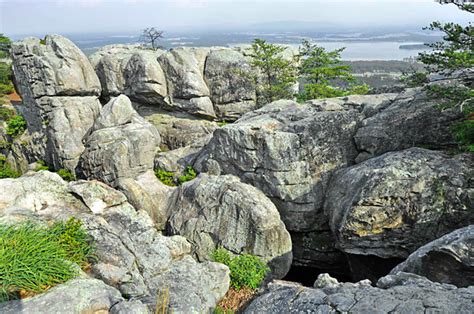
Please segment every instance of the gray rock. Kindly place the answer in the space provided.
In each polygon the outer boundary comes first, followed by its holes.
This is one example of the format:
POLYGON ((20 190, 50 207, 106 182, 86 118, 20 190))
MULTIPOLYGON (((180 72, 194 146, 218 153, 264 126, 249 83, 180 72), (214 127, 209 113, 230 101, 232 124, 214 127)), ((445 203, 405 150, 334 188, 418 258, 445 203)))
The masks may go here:
POLYGON ((157 149, 160 143, 160 137, 156 128, 140 117, 132 107, 130 100, 126 96, 122 95, 110 101, 110 102, 102 108, 99 116, 94 124, 93 131, 87 139, 85 146, 85 150, 82 155, 80 161, 81 175, 87 178, 100 180, 111 185, 116 186, 120 178, 133 178, 153 168, 154 157, 157 149))
POLYGON ((451 157, 442 153, 416 148, 412 148, 404 151, 389 153, 337 172, 333 177, 326 196, 325 212, 329 215, 331 230, 335 233, 339 248, 348 253, 364 255, 374 255, 384 258, 396 257, 405 258, 422 245, 458 228, 474 223, 474 207, 472 202, 473 188, 472 184, 473 170, 473 157, 468 154, 451 157))
POLYGON ((241 254, 245 253, 255 255, 267 262, 272 269, 272 278, 283 278, 290 268, 292 259, 290 236, 286 229, 274 204, 262 193, 252 186, 242 183, 235 176, 210 176, 202 173, 199 177, 181 186, 177 191, 170 209, 170 217, 168 221, 168 233, 182 235, 194 244, 197 257, 201 260, 210 260, 213 251, 220 246, 235 254, 241 254))
POLYGON ((124 301, 117 304, 112 307, 109 312, 111 314, 150 314, 154 312, 150 311, 148 307, 140 301, 138 300, 134 300, 136 301, 124 301))
POLYGON ((357 163, 390 151, 402 150, 410 147, 423 145, 433 148, 443 148, 452 146, 456 144, 450 131, 450 126, 464 115, 457 109, 450 109, 441 111, 435 107, 439 104, 439 99, 428 97, 427 94, 420 89, 409 89, 399 95, 393 103, 382 111, 363 121, 362 125, 358 130, 354 138, 358 149, 361 152, 357 158, 357 163))
POLYGON ((22 98, 30 100, 44 96, 99 96, 101 91, 100 83, 91 65, 85 55, 67 38, 57 35, 47 35, 43 41, 35 38, 29 38, 13 43, 12 50, 13 65, 15 78, 22 98))
POLYGON ((243 182, 248 183, 260 189, 277 205, 283 220, 290 231, 307 231, 322 230, 328 221, 322 212, 323 200, 329 178, 334 171, 352 164, 357 153, 352 139, 361 116, 354 110, 338 112, 328 112, 320 111, 309 104, 300 104, 290 101, 278 101, 245 115, 235 123, 216 130, 212 139, 203 149, 195 164, 195 168, 202 173, 214 169, 225 174, 232 174, 241 178, 243 182))
POLYGON ((139 102, 147 104, 156 105, 164 104, 167 96, 167 82, 163 71, 157 59, 164 52, 158 51, 140 51, 134 53, 130 58, 124 70, 125 89, 124 93, 132 99, 139 102))
POLYGON ((100 280, 88 278, 77 278, 52 288, 45 293, 29 298, 16 301, 12 301, 0 303, 0 312, 6 314, 30 313, 45 314, 80 313, 108 313, 113 306, 124 300, 118 290, 105 284, 100 280))
POLYGON ((245 309, 243 313, 424 313, 428 312, 445 313, 469 313, 474 311, 472 300, 474 296, 474 287, 460 288, 450 285, 434 283, 425 278, 409 274, 401 273, 395 276, 388 276, 380 280, 377 287, 371 287, 370 282, 348 283, 337 283, 336 279, 320 277, 317 282, 318 289, 308 288, 289 283, 276 281, 270 284, 268 290, 257 298, 245 309))
POLYGON ((474 283, 474 224, 470 226, 456 230, 442 237, 423 246, 410 255, 407 260, 393 269, 390 274, 396 274, 399 272, 407 272, 420 275, 437 282, 453 284, 459 287, 466 287, 474 283))
POLYGON ((240 53, 231 49, 220 49, 211 51, 207 58, 204 73, 204 77, 209 87, 211 94, 211 98, 220 119, 228 121, 234 121, 245 113, 256 108, 256 102, 255 88, 251 78, 251 68, 245 57, 240 53))

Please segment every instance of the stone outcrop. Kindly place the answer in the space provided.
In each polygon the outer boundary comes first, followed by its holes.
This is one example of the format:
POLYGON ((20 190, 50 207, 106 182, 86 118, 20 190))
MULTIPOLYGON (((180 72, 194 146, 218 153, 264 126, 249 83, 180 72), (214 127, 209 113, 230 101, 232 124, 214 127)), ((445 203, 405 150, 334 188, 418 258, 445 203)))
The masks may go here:
POLYGON ((413 148, 404 151, 389 153, 337 172, 333 176, 328 191, 324 211, 329 215, 331 229, 337 237, 338 247, 347 253, 365 255, 374 255, 385 258, 396 257, 405 258, 420 246, 460 227, 474 223, 474 208, 471 196, 473 192, 472 180, 474 167, 472 155, 466 154, 453 157, 438 152, 417 148, 413 148))
POLYGON ((255 255, 267 262, 272 269, 272 278, 283 278, 289 270, 292 260, 290 236, 285 227, 276 208, 264 194, 252 186, 242 183, 235 176, 211 176, 202 174, 197 178, 181 186, 173 197, 173 201, 169 210, 170 216, 167 230, 169 234, 176 234, 186 237, 195 247, 194 251, 199 260, 210 260, 213 251, 219 247, 223 248, 235 254, 245 253, 255 255))
POLYGON ((83 141, 100 109, 100 104, 97 98, 101 92, 100 83, 91 65, 83 53, 69 40, 61 36, 51 35, 42 40, 30 38, 14 43, 12 47, 13 67, 17 88, 23 99, 23 104, 17 108, 27 121, 28 125, 28 131, 31 137, 28 143, 28 153, 30 161, 41 158, 56 169, 65 168, 74 172, 81 154, 84 149, 83 141))
POLYGON ((100 113, 85 144, 85 150, 81 156, 80 164, 81 174, 86 178, 97 179, 113 186, 116 186, 120 178, 133 178, 153 168, 154 158, 157 148, 160 143, 160 137, 157 129, 136 113, 131 104, 130 100, 126 96, 122 95, 113 99, 101 109, 100 113))
POLYGON ((474 250, 474 225, 469 226, 456 230, 442 237, 423 246, 410 255, 406 260, 391 271, 391 275, 400 272, 407 272, 420 275, 437 282, 453 284, 459 287, 466 287, 474 284, 474 260, 473 256, 474 250))
MULTIPOLYGON (((29 173, 17 179, 0 179, 0 191, 9 190, 9 193, 0 193, 0 222, 7 223, 29 220, 42 221, 46 222, 67 219, 72 216, 79 218, 90 235, 96 248, 97 261, 92 265, 92 275, 109 285, 118 289, 123 297, 140 301, 154 310, 158 296, 168 291, 170 302, 167 309, 174 312, 206 312, 215 307, 217 302, 223 297, 229 286, 229 271, 226 266, 212 262, 198 263, 191 258, 191 245, 182 236, 166 237, 157 232, 151 219, 144 211, 137 211, 126 201, 126 197, 121 193, 100 182, 94 181, 79 181, 68 184, 56 174, 45 171, 29 173)), ((88 304, 86 294, 84 304, 88 304)), ((119 298, 120 293, 114 292, 119 298)), ((44 309, 40 306, 38 312, 44 309)))
POLYGON ((464 288, 457 288, 451 285, 434 283, 425 278, 411 274, 400 273, 379 279, 376 287, 372 287, 369 281, 362 281, 358 283, 341 283, 325 274, 320 276, 315 283, 316 288, 306 288, 296 284, 284 282, 275 282, 270 284, 268 290, 253 301, 243 312, 248 313, 369 313, 423 313, 428 312, 453 313, 471 313, 474 309, 472 299, 474 295, 474 287, 464 288))

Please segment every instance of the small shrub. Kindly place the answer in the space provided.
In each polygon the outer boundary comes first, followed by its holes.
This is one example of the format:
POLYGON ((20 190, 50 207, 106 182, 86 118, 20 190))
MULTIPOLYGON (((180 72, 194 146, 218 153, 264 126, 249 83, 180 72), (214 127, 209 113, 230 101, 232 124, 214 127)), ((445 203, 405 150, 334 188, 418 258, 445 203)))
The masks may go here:
POLYGON ((17 298, 22 294, 39 293, 73 278, 78 274, 71 261, 83 266, 88 258, 92 257, 92 248, 88 243, 89 239, 81 228, 81 223, 72 217, 68 222, 59 222, 50 227, 46 227, 30 222, 23 223, 18 225, 0 225, 0 302, 17 298))
POLYGON ((15 137, 21 134, 25 131, 27 126, 26 121, 23 117, 19 115, 16 115, 7 120, 7 124, 6 133, 11 136, 15 137))
POLYGON ((463 121, 456 124, 452 127, 452 131, 455 138, 459 144, 461 149, 468 152, 474 152, 474 120, 469 119, 463 121))
MULTIPOLYGON (((12 169, 8 163, 6 163, 6 156, 2 154, 0 154, 0 179, 5 178, 16 178, 20 176, 20 173, 12 169)), ((0 278, 1 280, 1 275, 0 278)))
POLYGON ((75 175, 68 170, 66 169, 59 169, 57 172, 57 173, 63 180, 68 181, 74 181, 75 179, 75 175))
POLYGON ((173 172, 169 172, 161 169, 156 169, 155 172, 156 177, 164 184, 170 186, 176 186, 174 179, 174 176, 173 172))
POLYGON ((217 123, 219 127, 223 127, 227 125, 229 123, 225 121, 225 120, 223 121, 217 122, 217 123))
POLYGON ((37 162, 36 160, 37 166, 35 169, 36 172, 43 170, 49 170, 49 168, 46 164, 45 161, 41 160, 38 160, 37 162))
POLYGON ((12 82, 5 84, 4 83, 0 83, 0 95, 5 95, 10 94, 14 92, 14 88, 12 82))
POLYGON ((245 254, 238 256, 232 258, 229 253, 224 249, 220 248, 213 252, 212 257, 214 261, 227 265, 230 270, 231 286, 238 290, 247 287, 253 289, 258 288, 264 279, 269 269, 267 265, 258 257, 250 254, 245 254))
POLYGON ((196 170, 192 167, 191 166, 187 166, 183 175, 178 178, 178 181, 180 185, 192 180, 196 178, 197 174, 196 170))
POLYGON ((9 108, 1 107, 0 108, 0 119, 6 121, 16 115, 15 111, 9 108))

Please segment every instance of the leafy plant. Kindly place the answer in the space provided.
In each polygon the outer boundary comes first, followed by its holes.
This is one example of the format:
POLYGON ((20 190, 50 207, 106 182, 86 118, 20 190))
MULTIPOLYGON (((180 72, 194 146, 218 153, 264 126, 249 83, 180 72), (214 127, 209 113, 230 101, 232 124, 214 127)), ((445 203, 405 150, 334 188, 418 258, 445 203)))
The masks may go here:
POLYGON ((342 64, 341 53, 345 48, 336 49, 332 51, 328 51, 324 48, 312 43, 307 40, 303 40, 300 50, 299 56, 300 60, 299 73, 306 82, 303 92, 298 95, 298 100, 303 101, 320 98, 338 97, 353 94, 366 94, 369 89, 369 85, 357 85, 356 80, 350 72, 350 66, 342 64), (347 84, 347 87, 336 87, 332 85, 336 81, 347 84))
POLYGON ((5 155, 1 154, 0 155, 0 179, 3 178, 16 178, 20 176, 20 173, 12 169, 11 169, 10 165, 6 162, 7 159, 5 155))
POLYGON ((223 127, 227 125, 229 123, 225 121, 225 120, 223 121, 217 122, 217 123, 219 127, 223 127))
POLYGON ((453 134, 460 146, 462 150, 474 153, 474 119, 468 119, 454 125, 452 128, 453 134))
POLYGON ((26 121, 23 117, 19 115, 15 115, 7 120, 7 124, 6 133, 11 136, 15 137, 23 133, 26 129, 27 125, 26 121))
POLYGON ((5 34, 0 34, 0 58, 5 58, 9 56, 9 51, 11 47, 11 40, 7 37, 3 35, 5 34))
POLYGON ((231 286, 238 290, 244 287, 255 289, 259 287, 269 270, 268 266, 258 257, 253 255, 247 254, 240 255, 232 258, 227 250, 220 248, 213 252, 212 257, 214 261, 227 265, 230 270, 231 286))
POLYGON ((196 170, 191 166, 187 166, 183 175, 181 175, 178 179, 178 181, 180 185, 192 180, 196 178, 197 174, 196 170))
POLYGON ((169 172, 161 169, 156 169, 155 172, 156 177, 164 184, 170 186, 176 186, 176 184, 174 180, 174 174, 173 172, 169 172))
POLYGON ((41 160, 38 160, 37 162, 36 160, 37 166, 35 169, 36 172, 43 170, 49 170, 49 168, 46 164, 45 161, 41 160))
POLYGON ((93 248, 89 244, 89 239, 81 228, 80 222, 73 218, 66 222, 59 222, 50 227, 46 227, 30 222, 23 223, 18 225, 0 225, 0 301, 17 298, 22 294, 27 294, 43 292, 51 287, 64 282, 76 276, 77 272, 72 263, 72 261, 84 266, 88 258, 92 257, 93 248), (80 251, 78 255, 76 249, 80 251))
POLYGON ((59 169, 57 172, 57 173, 63 180, 68 181, 74 181, 75 179, 75 175, 68 170, 66 169, 59 169))
POLYGON ((16 114, 14 110, 1 106, 0 107, 0 119, 6 121, 12 117, 16 114))

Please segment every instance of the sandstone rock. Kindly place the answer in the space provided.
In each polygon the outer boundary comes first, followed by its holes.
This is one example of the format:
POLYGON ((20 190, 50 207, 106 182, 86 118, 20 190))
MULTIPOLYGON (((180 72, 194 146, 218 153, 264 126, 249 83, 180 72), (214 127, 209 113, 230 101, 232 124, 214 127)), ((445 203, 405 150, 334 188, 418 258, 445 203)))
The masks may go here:
POLYGON ((125 89, 124 93, 132 99, 145 104, 158 105, 165 103, 165 97, 167 97, 167 84, 165 76, 160 64, 158 62, 158 57, 164 52, 146 51, 140 51, 134 53, 130 58, 124 70, 125 89))
POLYGON ((435 107, 439 104, 439 99, 427 96, 427 94, 420 89, 408 89, 397 97, 394 102, 382 111, 363 121, 362 125, 358 130, 354 138, 358 149, 361 152, 357 158, 357 162, 359 162, 387 152, 401 150, 418 145, 423 145, 435 148, 441 148, 456 145, 450 130, 451 125, 462 117, 462 113, 456 109, 450 109, 441 111, 435 107))
POLYGON ((389 153, 337 172, 333 177, 326 196, 325 211, 329 216, 331 229, 336 235, 339 248, 348 253, 366 255, 374 255, 385 258, 396 257, 405 258, 422 245, 458 228, 474 223, 474 207, 472 201, 473 188, 472 184, 473 158, 468 154, 451 157, 438 152, 415 148, 404 151, 389 153))
POLYGON ((415 275, 400 273, 399 275, 383 277, 378 283, 376 287, 371 287, 370 282, 364 281, 357 283, 339 283, 334 279, 320 277, 317 282, 319 289, 307 288, 289 283, 276 281, 270 284, 267 292, 258 297, 245 309, 243 313, 375 313, 424 313, 428 311, 447 313, 468 313, 474 310, 472 299, 474 295, 474 287, 460 288, 450 285, 434 283, 425 278, 415 275))
POLYGON ((456 230, 442 237, 423 246, 410 255, 407 260, 396 267, 390 272, 395 275, 399 272, 408 272, 424 276, 433 281, 453 284, 459 287, 466 287, 474 283, 474 260, 473 256, 474 248, 474 225, 456 230))
POLYGON ((6 314, 30 313, 45 314, 76 313, 108 313, 110 309, 118 303, 124 301, 119 291, 99 280, 88 278, 77 278, 52 288, 46 292, 33 297, 16 301, 12 301, 0 303, 0 312, 6 314))
POLYGON ((202 173, 199 177, 181 186, 176 193, 168 222, 168 233, 182 235, 192 242, 195 246, 195 253, 200 260, 209 260, 213 251, 220 246, 235 254, 247 253, 258 256, 268 263, 272 269, 272 278, 283 278, 289 270, 292 261, 291 246, 291 239, 282 222, 276 208, 265 195, 255 188, 249 185, 241 183, 239 179, 233 176, 211 176, 202 173))
POLYGON ((13 43, 12 48, 13 65, 15 78, 22 98, 33 99, 45 96, 99 96, 101 91, 100 83, 93 69, 85 55, 67 38, 57 35, 48 35, 43 41, 35 38, 29 38, 13 43))
POLYGON ((352 139, 361 116, 354 110, 339 112, 328 112, 320 111, 308 104, 298 104, 291 101, 278 101, 245 115, 235 123, 216 130, 212 139, 205 147, 195 163, 195 167, 199 172, 213 171, 217 173, 232 174, 241 178, 243 182, 248 183, 260 189, 277 205, 283 220, 290 231, 309 231, 320 230, 328 222, 322 211, 323 200, 329 178, 334 171, 352 164, 357 153, 352 139))
POLYGON ((117 180, 121 178, 133 178, 153 168, 153 162, 156 150, 160 142, 159 134, 155 128, 136 113, 132 107, 129 99, 126 96, 122 95, 111 101, 101 109, 100 115, 95 122, 92 132, 88 138, 80 161, 81 173, 85 178, 98 179, 110 185, 117 185, 117 180))
POLYGON ((256 101, 255 88, 251 79, 251 67, 243 55, 235 50, 229 49, 212 50, 207 57, 205 66, 204 77, 209 87, 211 94, 211 99, 217 111, 218 117, 223 120, 234 121, 246 112, 254 110, 256 107, 255 99, 256 101))
POLYGON ((193 145, 201 141, 205 137, 209 137, 218 127, 217 123, 201 119, 184 112, 171 112, 162 110, 151 106, 135 105, 137 112, 157 128, 160 134, 162 147, 168 150, 175 150, 186 146, 193 145))

